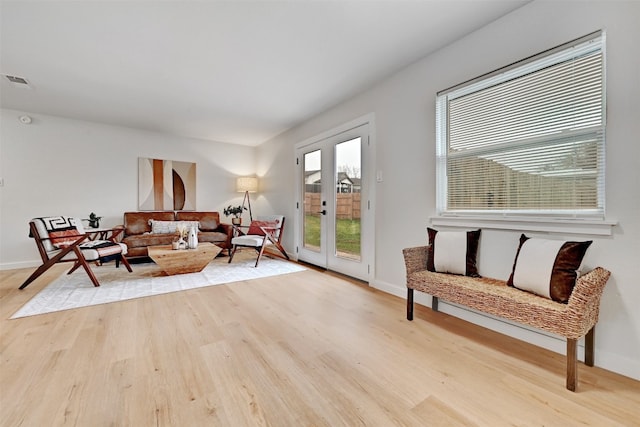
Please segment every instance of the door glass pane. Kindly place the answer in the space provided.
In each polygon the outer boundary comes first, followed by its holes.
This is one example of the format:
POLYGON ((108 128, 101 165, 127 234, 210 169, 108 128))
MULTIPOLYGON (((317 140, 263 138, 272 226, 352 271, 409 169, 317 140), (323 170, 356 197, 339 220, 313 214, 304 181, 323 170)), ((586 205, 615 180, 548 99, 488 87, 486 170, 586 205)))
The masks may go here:
POLYGON ((335 212, 335 228, 336 256, 359 261, 361 256, 361 156, 361 137, 347 141, 335 145, 335 163, 336 167, 335 176, 336 189, 335 212))
POLYGON ((321 194, 322 190, 321 173, 321 151, 317 150, 306 154, 303 159, 304 169, 304 223, 303 227, 304 245, 305 248, 316 252, 320 252, 321 246, 321 212, 321 194))

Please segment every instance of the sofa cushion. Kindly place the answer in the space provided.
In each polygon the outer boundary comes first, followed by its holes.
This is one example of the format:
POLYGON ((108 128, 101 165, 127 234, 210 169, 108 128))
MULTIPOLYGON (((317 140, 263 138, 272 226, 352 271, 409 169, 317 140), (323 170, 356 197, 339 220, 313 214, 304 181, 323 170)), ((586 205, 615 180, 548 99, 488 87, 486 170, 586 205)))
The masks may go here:
POLYGON ((442 232, 428 227, 429 246, 428 250, 427 271, 458 274, 474 277, 478 277, 477 262, 477 253, 480 234, 480 230, 464 232, 442 232))
POLYGON ((578 242, 529 238, 522 234, 511 274, 507 282, 508 286, 513 286, 562 303, 567 303, 577 279, 579 269, 585 254, 592 241, 578 242))
POLYGON ((213 231, 217 229, 220 225, 219 212, 204 212, 182 211, 177 211, 176 214, 176 220, 185 221, 198 221, 200 224, 200 231, 213 231))
POLYGON ((161 245, 170 245, 178 237, 174 234, 143 234, 141 235, 137 235, 127 236, 123 238, 122 243, 125 243, 129 249, 140 247, 152 246, 161 245))
POLYGON ((226 233, 209 231, 207 232, 198 232, 198 241, 200 242, 221 243, 226 241, 228 237, 226 233))
POLYGON ((170 221, 174 220, 174 212, 170 211, 151 211, 147 212, 124 212, 124 225, 125 229, 124 233, 126 236, 147 233, 151 231, 151 226, 149 222, 151 220, 159 220, 170 221))

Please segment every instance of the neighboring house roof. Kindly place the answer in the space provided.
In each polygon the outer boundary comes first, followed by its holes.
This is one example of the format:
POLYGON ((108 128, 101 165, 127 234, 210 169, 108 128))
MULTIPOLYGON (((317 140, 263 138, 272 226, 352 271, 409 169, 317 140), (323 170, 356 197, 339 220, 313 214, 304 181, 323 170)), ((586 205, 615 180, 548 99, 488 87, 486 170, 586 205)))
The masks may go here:
POLYGON ((307 184, 313 184, 320 183, 321 181, 321 171, 319 170, 315 170, 311 171, 305 171, 305 175, 304 182, 307 184))
MULTIPOLYGON (((352 178, 348 176, 346 172, 339 172, 337 182, 344 184, 350 184, 356 187, 361 187, 361 178, 352 178)), ((309 184, 316 183, 320 183, 321 170, 304 171, 305 183, 309 184), (317 179, 314 180, 316 177, 317 174, 317 179)))
POLYGON ((338 175, 338 182, 343 183, 347 181, 352 184, 353 184, 353 182, 351 178, 344 172, 339 172, 338 175))

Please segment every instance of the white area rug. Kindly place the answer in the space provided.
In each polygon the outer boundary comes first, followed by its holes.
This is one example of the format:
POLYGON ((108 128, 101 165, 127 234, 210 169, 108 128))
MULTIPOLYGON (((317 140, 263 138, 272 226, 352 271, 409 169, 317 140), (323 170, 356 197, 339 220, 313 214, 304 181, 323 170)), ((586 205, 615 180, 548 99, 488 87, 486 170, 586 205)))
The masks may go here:
POLYGON ((166 276, 155 263, 132 264, 133 273, 129 273, 122 265, 117 270, 112 262, 100 267, 92 267, 100 283, 101 287, 94 287, 83 270, 78 270, 70 275, 65 273, 37 294, 11 317, 12 319, 46 313, 137 298, 150 296, 191 289, 302 271, 306 269, 298 264, 278 259, 262 257, 257 268, 254 267, 255 255, 250 257, 238 252, 230 265, 226 256, 213 260, 202 272, 170 276, 166 276))

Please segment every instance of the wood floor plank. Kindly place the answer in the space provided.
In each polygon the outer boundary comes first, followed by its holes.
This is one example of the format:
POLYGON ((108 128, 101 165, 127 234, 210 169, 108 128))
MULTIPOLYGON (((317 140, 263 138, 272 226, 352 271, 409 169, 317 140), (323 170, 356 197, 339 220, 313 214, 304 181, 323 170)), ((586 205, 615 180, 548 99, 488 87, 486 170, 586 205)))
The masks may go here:
POLYGON ((412 410, 421 420, 425 420, 425 424, 432 426, 463 427, 473 427, 478 425, 460 413, 456 406, 447 403, 439 399, 435 396, 431 395, 418 404, 412 410))
POLYGON ((0 271, 0 427, 29 426, 165 426, 188 425, 243 426, 541 426, 640 426, 640 382, 579 362, 579 382, 577 394, 564 389, 564 360, 563 356, 417 305, 413 323, 405 319, 405 301, 333 273, 310 269, 301 272, 11 320, 10 316, 65 269, 57 266, 22 291, 16 290, 32 269, 0 271))

